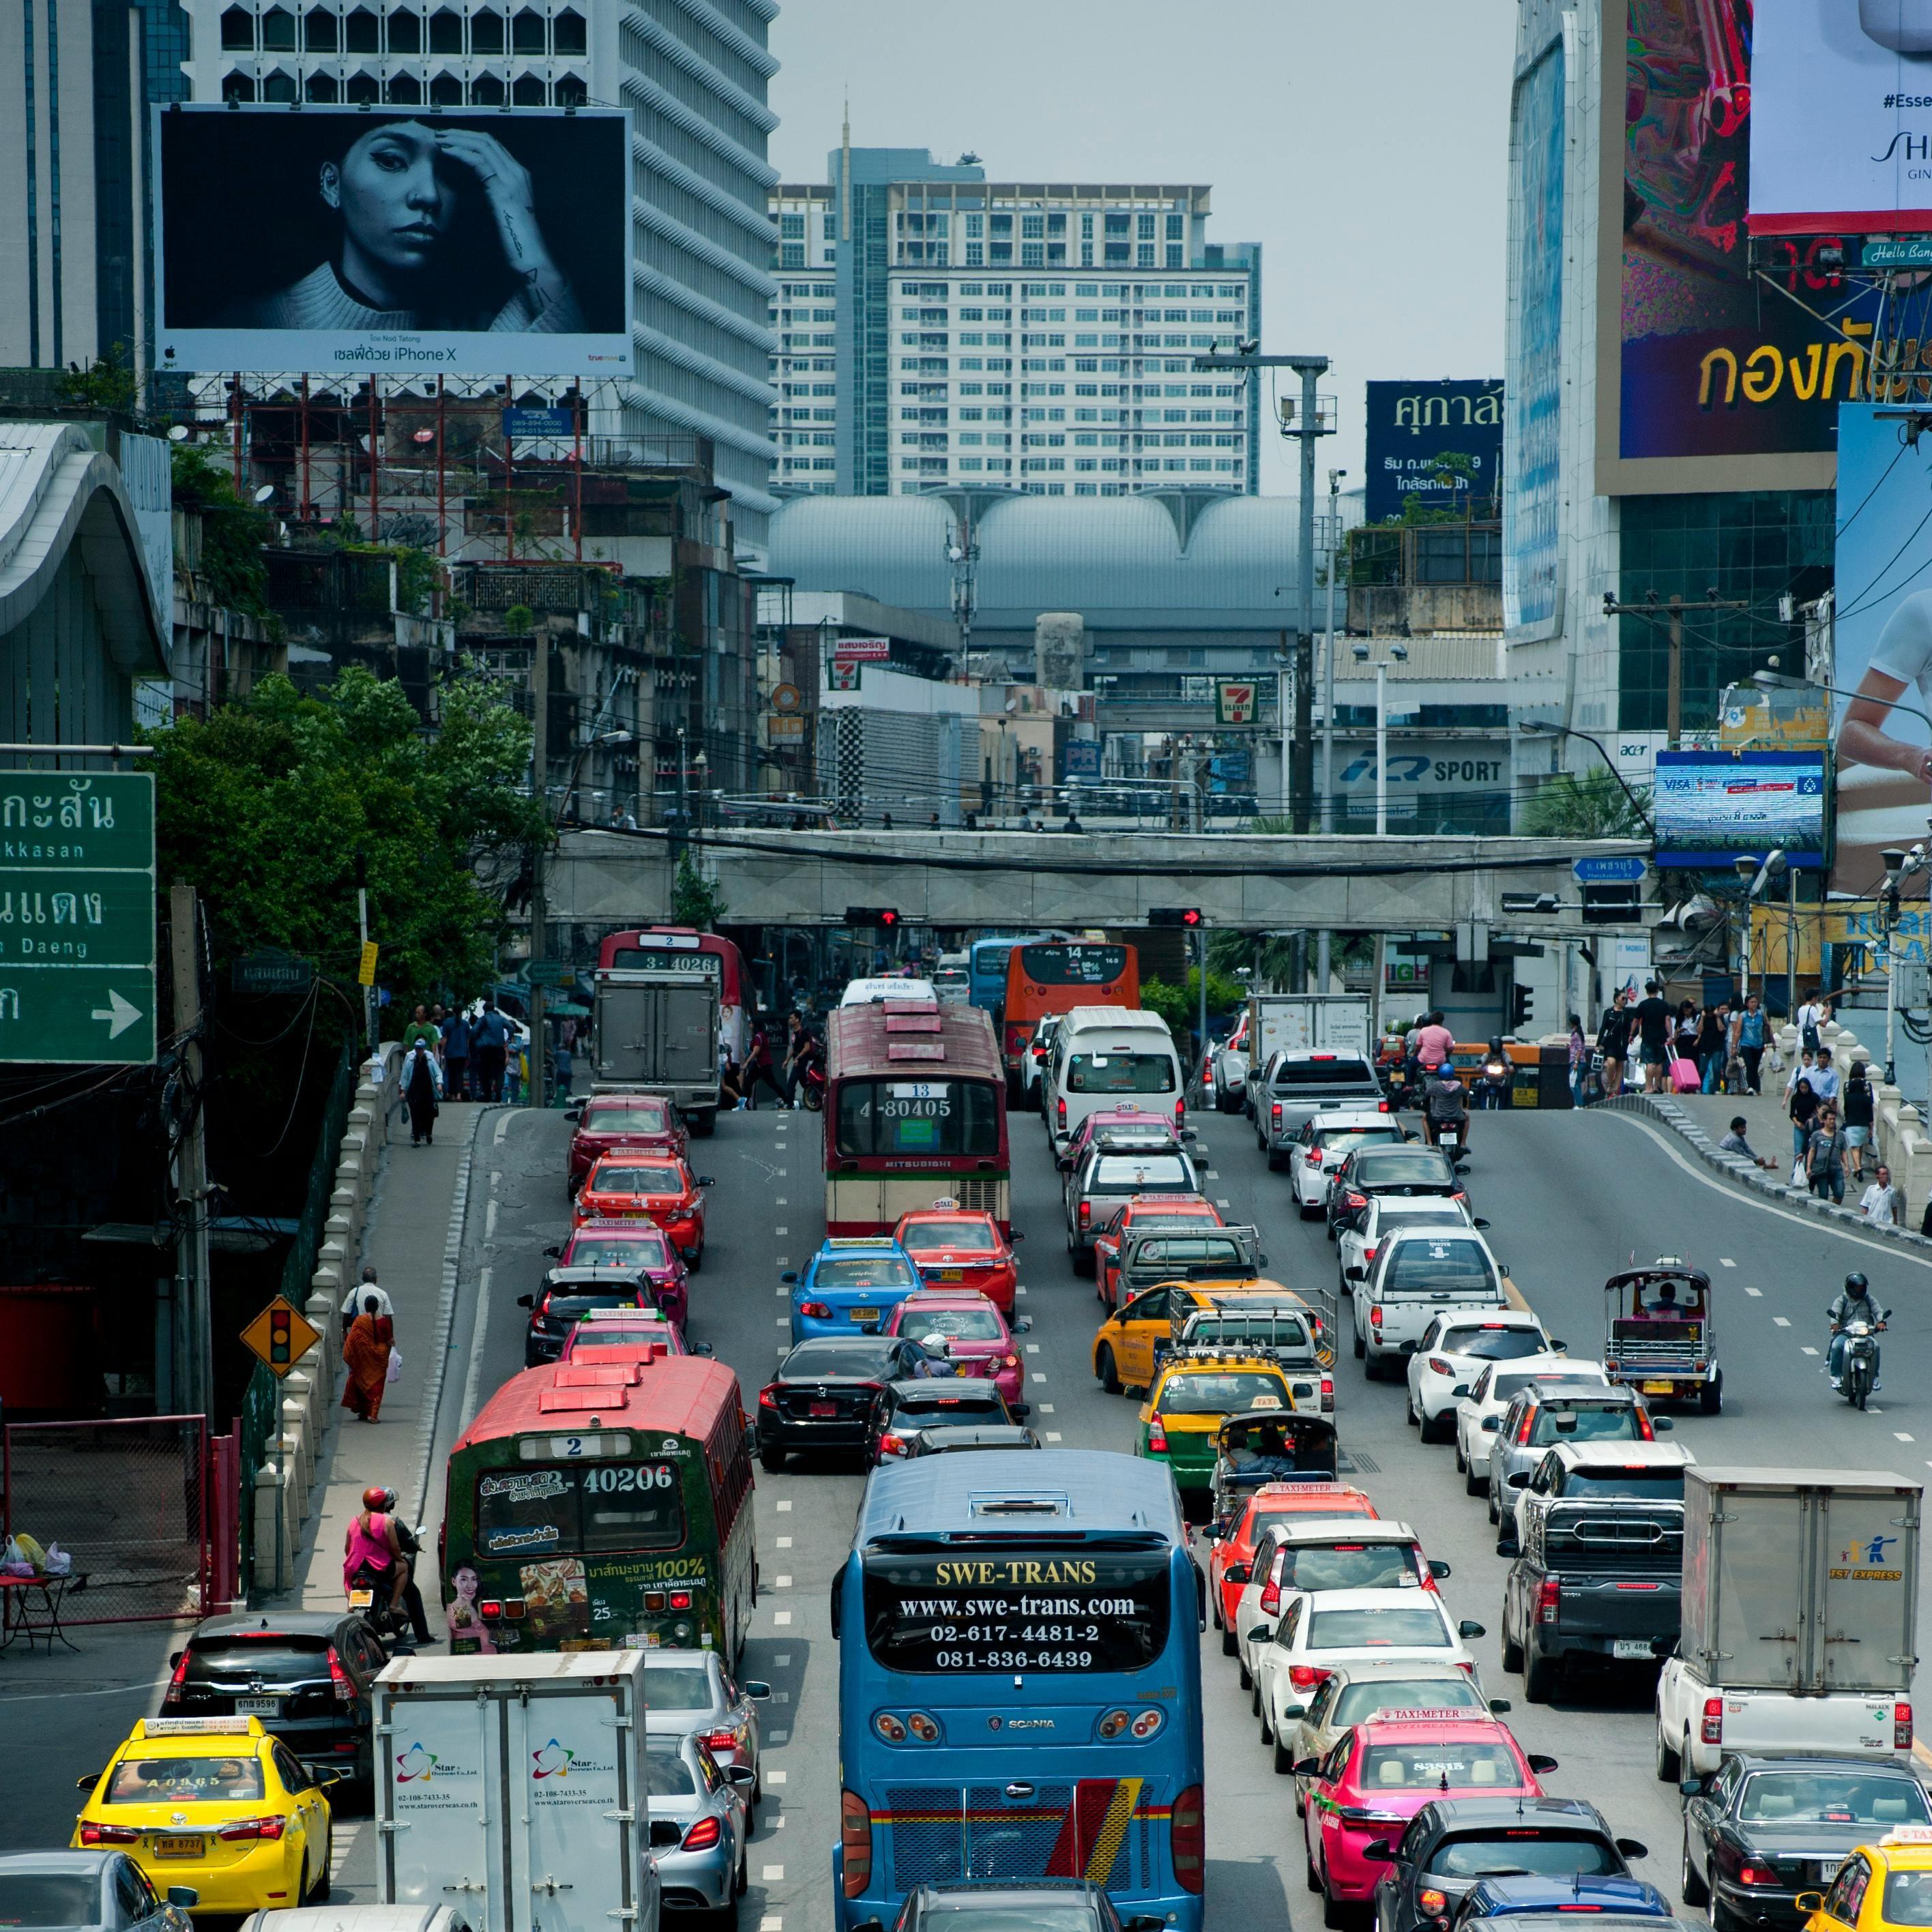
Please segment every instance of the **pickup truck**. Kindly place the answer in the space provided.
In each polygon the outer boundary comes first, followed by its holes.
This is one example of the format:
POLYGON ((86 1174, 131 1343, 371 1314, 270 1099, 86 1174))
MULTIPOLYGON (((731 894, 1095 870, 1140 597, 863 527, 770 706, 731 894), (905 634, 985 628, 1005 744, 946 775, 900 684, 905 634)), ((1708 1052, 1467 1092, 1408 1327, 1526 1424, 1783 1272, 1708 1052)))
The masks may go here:
POLYGON ((1448 1308, 1497 1311, 1508 1306, 1506 1272, 1492 1256, 1482 1234, 1472 1226, 1405 1228, 1400 1225, 1379 1243, 1374 1262, 1347 1269, 1353 1297, 1354 1349, 1371 1380, 1405 1372, 1404 1357, 1414 1352, 1435 1318, 1448 1308))
POLYGON ((1528 1701, 1547 1702, 1562 1670, 1574 1660, 1650 1664, 1676 1646, 1680 1627, 1684 1508, 1681 1502, 1553 1502, 1532 1514, 1524 1525, 1523 1550, 1505 1579, 1502 1638, 1504 1669, 1522 1670, 1528 1701))

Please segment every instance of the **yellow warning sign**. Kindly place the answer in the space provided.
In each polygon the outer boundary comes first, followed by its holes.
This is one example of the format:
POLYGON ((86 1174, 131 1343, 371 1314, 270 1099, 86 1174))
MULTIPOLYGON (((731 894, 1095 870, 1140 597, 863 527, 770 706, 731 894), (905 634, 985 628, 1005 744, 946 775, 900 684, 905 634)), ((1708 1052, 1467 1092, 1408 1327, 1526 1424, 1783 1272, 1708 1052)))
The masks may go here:
POLYGON ((320 1340, 320 1333, 292 1304, 278 1294, 242 1332, 241 1340, 279 1378, 285 1376, 320 1340))
POLYGON ((379 947, 374 941, 364 941, 362 946, 358 975, 358 984, 364 988, 374 986, 379 947))

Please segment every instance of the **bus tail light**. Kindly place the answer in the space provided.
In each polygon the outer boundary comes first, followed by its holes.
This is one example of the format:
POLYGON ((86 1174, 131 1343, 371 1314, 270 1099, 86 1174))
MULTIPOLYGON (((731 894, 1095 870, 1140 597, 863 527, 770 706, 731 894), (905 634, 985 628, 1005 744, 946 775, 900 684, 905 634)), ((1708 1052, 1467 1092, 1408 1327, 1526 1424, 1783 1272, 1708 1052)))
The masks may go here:
POLYGON ((1706 1744, 1720 1744, 1723 1738, 1723 1699, 1720 1696, 1712 1696, 1705 1700, 1700 1727, 1700 1741, 1706 1744))
POLYGON ((681 1849, 687 1852, 710 1849, 718 1843, 722 1835, 722 1826, 719 1820, 713 1815, 699 1818, 694 1822, 682 1841, 681 1849))
POLYGON ((692 1602, 692 1593, 688 1591, 674 1591, 670 1594, 669 1606, 673 1612, 690 1610, 692 1602))
POLYGON ((1546 1574, 1539 1585, 1537 1610, 1538 1620, 1543 1624, 1554 1624, 1559 1622, 1561 1579, 1557 1574, 1546 1574))
MULTIPOLYGON (((860 1897, 871 1884, 873 1860, 872 1818, 868 1808, 859 1795, 847 1789, 841 1793, 841 1840, 843 1892, 848 1899, 860 1897)), ((1193 1889, 1199 1890, 1200 1881, 1197 1875, 1193 1889)))
POLYGON ((1908 1751, 1912 1749, 1914 1738, 1914 1720, 1912 1708, 1910 1702, 1901 1701, 1894 1706, 1894 1747, 1896 1750, 1908 1751))
MULTIPOLYGON (((1175 1881, 1183 1891, 1197 1896, 1203 1892, 1204 1874, 1204 1810, 1202 1786, 1189 1786, 1174 1799, 1171 1808, 1170 1851, 1175 1881)), ((849 1864, 847 1888, 850 1896, 849 1864)))

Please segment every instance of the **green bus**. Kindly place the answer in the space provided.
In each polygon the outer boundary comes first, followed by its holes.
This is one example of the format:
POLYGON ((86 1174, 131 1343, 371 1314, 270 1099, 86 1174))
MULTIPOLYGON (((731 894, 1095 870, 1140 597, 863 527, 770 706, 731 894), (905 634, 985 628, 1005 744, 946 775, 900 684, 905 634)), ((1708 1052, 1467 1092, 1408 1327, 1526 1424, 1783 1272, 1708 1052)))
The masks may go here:
POLYGON ((734 1665, 746 1641, 755 1592, 753 1479, 744 1412, 736 1377, 721 1364, 644 1346, 600 1352, 596 1363, 562 1363, 525 1370, 500 1388, 456 1444, 448 1460, 441 1552, 442 1587, 452 1654, 656 1647, 713 1648, 734 1665))

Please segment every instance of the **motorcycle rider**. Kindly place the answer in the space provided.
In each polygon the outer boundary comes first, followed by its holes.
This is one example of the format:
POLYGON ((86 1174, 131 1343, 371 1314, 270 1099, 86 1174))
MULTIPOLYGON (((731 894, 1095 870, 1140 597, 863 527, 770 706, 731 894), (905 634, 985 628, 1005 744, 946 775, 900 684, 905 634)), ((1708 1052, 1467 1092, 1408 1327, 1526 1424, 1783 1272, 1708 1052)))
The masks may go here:
POLYGON ((398 1492, 392 1487, 385 1488, 383 1509, 392 1522, 405 1562, 404 1599, 416 1644, 420 1646, 432 1642, 417 1575, 422 1546, 417 1536, 396 1514, 398 1502, 398 1492))
POLYGON ((1468 1094, 1454 1061, 1446 1061, 1427 1083, 1424 1093, 1424 1126, 1427 1140, 1431 1147, 1438 1145, 1442 1131, 1452 1126, 1460 1130, 1462 1146, 1466 1149, 1468 1143, 1468 1094))
POLYGON ((1508 1106, 1512 1071, 1501 1036, 1491 1036, 1475 1094, 1478 1106, 1492 1111, 1508 1106))
MULTIPOLYGON (((1844 1327, 1850 1321, 1863 1321, 1876 1328, 1882 1325, 1888 1312, 1880 1309, 1870 1295, 1868 1280, 1862 1272, 1854 1271, 1846 1276, 1843 1289, 1831 1304, 1827 1314, 1832 1325, 1828 1360, 1832 1388, 1840 1390, 1843 1361, 1846 1343, 1844 1327)), ((1880 1359, 1875 1352, 1872 1388, 1874 1393, 1881 1385, 1876 1376, 1880 1359)))
POLYGON ((404 1551, 392 1507, 392 1492, 385 1487, 374 1485, 363 1491, 362 1510, 352 1521, 345 1534, 343 1580, 346 1594, 352 1589, 358 1574, 367 1571, 379 1585, 386 1580, 389 1586, 388 1613, 399 1623, 406 1617, 405 1592, 410 1581, 411 1566, 404 1551))

